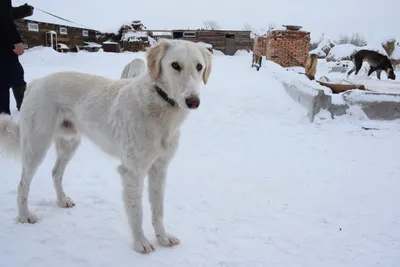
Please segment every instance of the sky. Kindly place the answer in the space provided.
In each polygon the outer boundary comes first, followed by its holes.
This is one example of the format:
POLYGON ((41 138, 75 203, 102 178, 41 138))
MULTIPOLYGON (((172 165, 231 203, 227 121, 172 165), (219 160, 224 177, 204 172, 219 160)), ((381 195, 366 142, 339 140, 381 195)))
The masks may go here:
POLYGON ((136 1, 130 0, 67 0, 13 0, 14 6, 26 3, 76 22, 101 31, 109 31, 117 29, 125 21, 140 20, 149 30, 200 28, 204 27, 203 20, 214 20, 224 29, 243 30, 245 24, 250 25, 257 33, 271 25, 280 26, 284 24, 302 25, 303 29, 310 32, 312 40, 318 40, 323 33, 325 37, 336 39, 342 34, 360 33, 368 40, 375 40, 392 37, 400 40, 400 19, 398 13, 400 9, 400 0, 318 0, 280 0, 276 1, 266 0, 203 0, 199 1, 181 0, 136 1))

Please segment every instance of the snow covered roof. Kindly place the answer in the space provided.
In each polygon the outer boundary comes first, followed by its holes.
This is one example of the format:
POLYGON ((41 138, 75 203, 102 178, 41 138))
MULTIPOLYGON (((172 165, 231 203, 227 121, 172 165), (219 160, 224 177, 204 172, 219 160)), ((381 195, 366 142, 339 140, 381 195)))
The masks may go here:
POLYGON ((138 39, 140 38, 146 38, 148 36, 147 32, 139 31, 127 31, 122 37, 122 41, 133 42, 141 41, 138 39))
MULTIPOLYGON (((33 13, 34 14, 30 16, 25 18, 25 20, 33 21, 38 22, 47 23, 71 27, 86 29, 93 29, 87 26, 83 25, 82 25, 76 22, 66 21, 67 18, 62 18, 57 16, 57 14, 53 14, 54 16, 47 14, 51 12, 45 13, 48 11, 44 11, 34 6, 35 8, 33 13)), ((13 6, 18 6, 22 5, 21 1, 15 0, 12 1, 13 6)))
POLYGON ((69 49, 69 47, 63 43, 59 43, 57 44, 58 48, 63 49, 69 49))
POLYGON ((330 38, 326 38, 322 40, 315 49, 310 51, 309 54, 315 54, 319 56, 320 57, 325 57, 330 50, 330 49, 336 44, 329 39, 330 38))
POLYGON ((172 32, 166 32, 168 31, 162 32, 154 31, 156 32, 152 32, 153 36, 165 36, 169 35, 167 36, 172 36, 172 32))
POLYGON ((85 42, 86 45, 83 47, 94 48, 100 48, 103 46, 94 42, 85 42))
POLYGON ((352 44, 338 44, 333 47, 332 47, 327 56, 327 59, 335 60, 339 60, 343 59, 348 58, 358 50, 358 47, 352 44))

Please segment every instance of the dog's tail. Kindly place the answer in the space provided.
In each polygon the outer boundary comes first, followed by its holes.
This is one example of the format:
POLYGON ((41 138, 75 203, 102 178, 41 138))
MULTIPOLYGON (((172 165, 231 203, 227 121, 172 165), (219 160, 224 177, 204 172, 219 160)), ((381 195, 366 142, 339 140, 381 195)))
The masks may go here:
POLYGON ((0 151, 4 151, 5 153, 14 157, 18 158, 20 154, 20 131, 19 124, 13 120, 11 116, 6 114, 0 114, 0 151))

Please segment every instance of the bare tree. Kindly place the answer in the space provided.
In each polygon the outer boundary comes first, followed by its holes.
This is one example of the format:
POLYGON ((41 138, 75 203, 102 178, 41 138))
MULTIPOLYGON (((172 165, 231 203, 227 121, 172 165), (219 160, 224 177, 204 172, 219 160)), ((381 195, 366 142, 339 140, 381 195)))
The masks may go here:
POLYGON ((359 33, 354 33, 350 36, 347 34, 341 34, 337 43, 340 44, 352 44, 356 46, 362 46, 366 45, 366 42, 363 36, 359 33))
POLYGON ((243 31, 250 31, 250 38, 254 38, 255 36, 255 32, 254 28, 250 25, 251 24, 245 23, 243 27, 243 31))
POLYGON ((245 23, 243 27, 244 32, 245 31, 249 31, 254 32, 254 28, 250 25, 251 24, 245 23))
POLYGON ((276 24, 274 23, 269 23, 268 26, 268 32, 272 31, 276 26, 276 24))
POLYGON ((203 21, 204 26, 206 30, 216 30, 220 29, 220 25, 214 20, 207 20, 203 21))

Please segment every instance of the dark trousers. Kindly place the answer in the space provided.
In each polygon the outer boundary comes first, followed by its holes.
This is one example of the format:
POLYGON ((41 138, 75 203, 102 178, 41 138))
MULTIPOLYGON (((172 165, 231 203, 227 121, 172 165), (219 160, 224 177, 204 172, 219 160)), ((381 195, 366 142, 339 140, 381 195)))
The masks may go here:
POLYGON ((10 114, 10 88, 12 88, 15 100, 16 100, 17 108, 19 110, 21 106, 24 94, 26 87, 26 83, 24 79, 24 70, 22 66, 18 60, 7 62, 0 62, 0 113, 10 114))

